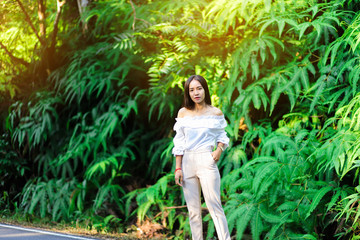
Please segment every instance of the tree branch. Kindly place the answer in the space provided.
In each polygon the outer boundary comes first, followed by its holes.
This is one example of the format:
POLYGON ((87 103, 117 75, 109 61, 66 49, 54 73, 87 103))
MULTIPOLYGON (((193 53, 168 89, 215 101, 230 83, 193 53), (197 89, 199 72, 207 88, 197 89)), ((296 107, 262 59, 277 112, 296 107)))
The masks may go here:
POLYGON ((3 42, 0 42, 0 47, 5 50, 6 54, 9 56, 14 63, 19 63, 27 67, 29 66, 29 63, 26 61, 20 58, 16 57, 8 50, 6 46, 1 43, 3 42))
POLYGON ((133 11, 133 17, 134 15, 133 19, 134 18, 133 20, 132 29, 135 30, 135 24, 136 20, 139 20, 144 22, 150 25, 151 25, 149 22, 143 19, 138 18, 136 17, 136 13, 134 5, 132 1, 133 0, 129 0, 130 3, 133 11))
POLYGON ((20 0, 16 0, 16 1, 25 15, 25 19, 28 23, 32 29, 38 39, 43 46, 46 46, 46 42, 40 37, 32 22, 31 21, 31 20, 23 5, 20 0))
POLYGON ((136 17, 136 13, 134 5, 132 1, 130 0, 129 0, 132 8, 133 12, 134 19, 133 20, 132 29, 135 30, 135 25, 136 17))
POLYGON ((83 33, 84 33, 88 30, 88 26, 87 24, 85 20, 84 22, 83 15, 84 11, 86 8, 89 2, 87 1, 89 0, 77 0, 78 7, 80 18, 81 21, 83 25, 82 26, 83 33))
POLYGON ((46 16, 45 11, 46 13, 46 8, 44 2, 44 0, 38 0, 38 14, 40 31, 40 37, 45 40, 46 36, 46 27, 45 22, 46 16))
POLYGON ((58 25, 60 18, 61 13, 61 9, 66 2, 66 0, 60 1, 61 0, 57 0, 57 12, 54 23, 54 29, 52 34, 50 50, 50 53, 53 53, 55 49, 57 33, 58 33, 58 25))

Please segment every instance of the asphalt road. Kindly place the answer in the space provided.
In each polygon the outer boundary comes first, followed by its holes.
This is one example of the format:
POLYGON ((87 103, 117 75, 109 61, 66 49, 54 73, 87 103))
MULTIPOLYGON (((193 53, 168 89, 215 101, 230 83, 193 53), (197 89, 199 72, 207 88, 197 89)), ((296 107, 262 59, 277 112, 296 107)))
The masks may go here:
POLYGON ((36 229, 27 228, 11 225, 4 224, 0 224, 0 240, 68 240, 72 239, 83 240, 94 240, 94 238, 90 238, 78 236, 59 233, 47 231, 36 229))

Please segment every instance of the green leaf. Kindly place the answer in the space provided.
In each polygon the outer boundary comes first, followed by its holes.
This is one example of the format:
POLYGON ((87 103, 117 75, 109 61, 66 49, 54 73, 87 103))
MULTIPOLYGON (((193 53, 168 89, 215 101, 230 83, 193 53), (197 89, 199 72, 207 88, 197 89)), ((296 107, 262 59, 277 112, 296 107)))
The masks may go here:
POLYGON ((240 206, 240 208, 244 208, 243 213, 243 214, 237 216, 239 217, 241 216, 242 221, 237 221, 236 228, 237 233, 235 238, 241 240, 244 232, 251 219, 254 215, 256 211, 256 208, 252 205, 244 204, 240 206))
POLYGON ((309 22, 305 22, 301 24, 297 27, 299 31, 299 40, 301 39, 304 33, 311 25, 309 22))
POLYGON ((325 195, 327 193, 333 189, 332 187, 328 186, 326 187, 324 187, 317 191, 312 200, 312 202, 310 206, 310 208, 305 217, 305 219, 307 219, 316 207, 317 207, 321 200, 325 195))
POLYGON ((281 216, 273 214, 267 211, 266 207, 262 205, 261 205, 260 209, 260 213, 263 219, 268 222, 271 223, 281 223, 282 218, 281 217, 281 216))
POLYGON ((257 209, 255 214, 253 216, 250 224, 251 228, 252 238, 255 240, 260 240, 261 233, 263 232, 264 228, 262 221, 261 214, 259 209, 257 209))

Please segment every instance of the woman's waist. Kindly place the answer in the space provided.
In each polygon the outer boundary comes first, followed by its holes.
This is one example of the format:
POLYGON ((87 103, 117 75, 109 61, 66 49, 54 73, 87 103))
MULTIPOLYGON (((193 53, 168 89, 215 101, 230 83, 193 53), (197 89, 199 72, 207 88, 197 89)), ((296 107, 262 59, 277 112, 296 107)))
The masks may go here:
POLYGON ((213 146, 204 146, 202 147, 188 148, 183 151, 186 153, 199 153, 208 152, 212 152, 213 148, 213 146))

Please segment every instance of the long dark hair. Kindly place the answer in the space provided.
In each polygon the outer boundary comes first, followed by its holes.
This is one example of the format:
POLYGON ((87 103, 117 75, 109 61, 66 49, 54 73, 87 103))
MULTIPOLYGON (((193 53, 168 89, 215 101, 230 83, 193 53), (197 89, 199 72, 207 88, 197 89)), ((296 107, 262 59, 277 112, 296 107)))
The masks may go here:
POLYGON ((206 81, 202 76, 198 75, 193 75, 189 77, 185 83, 184 90, 184 107, 190 110, 194 109, 195 105, 195 104, 191 98, 189 92, 189 86, 191 82, 191 81, 195 80, 199 81, 203 88, 204 88, 205 94, 205 103, 209 105, 211 105, 211 100, 209 91, 208 86, 206 81))

